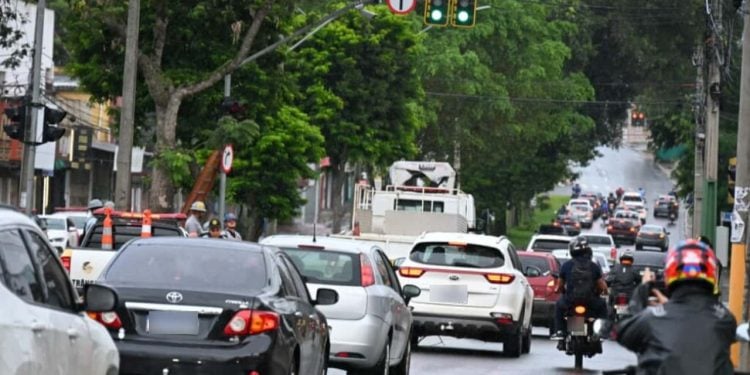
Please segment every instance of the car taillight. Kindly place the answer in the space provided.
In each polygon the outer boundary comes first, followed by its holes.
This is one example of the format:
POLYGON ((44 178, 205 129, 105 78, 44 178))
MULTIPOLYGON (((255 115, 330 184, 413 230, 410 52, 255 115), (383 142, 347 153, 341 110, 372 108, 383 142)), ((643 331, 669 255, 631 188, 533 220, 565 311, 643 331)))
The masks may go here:
POLYGON ((613 259, 617 259, 617 249, 616 247, 612 247, 610 251, 610 258, 613 259))
POLYGON ((508 284, 512 282, 515 278, 515 276, 507 274, 499 274, 487 273, 489 274, 485 274, 485 278, 491 283, 496 284, 508 284))
POLYGON ((71 257, 68 255, 64 255, 62 256, 61 257, 61 261, 64 268, 68 273, 70 273, 71 263, 71 257))
POLYGON ((610 224, 607 228, 607 230, 611 231, 612 229, 613 231, 613 226, 611 225, 610 224))
POLYGON ((417 278, 424 274, 425 270, 424 269, 408 267, 403 267, 399 269, 399 272, 401 276, 406 277, 417 278))
POLYGON ((115 330, 122 328, 122 322, 116 312, 89 312, 88 315, 91 319, 95 320, 103 325, 107 328, 115 330))
POLYGON ((556 281, 553 279, 551 280, 549 280, 546 286, 548 288, 546 289, 554 290, 556 285, 556 281))
POLYGON ((360 254, 361 285, 363 287, 374 285, 375 281, 373 268, 368 258, 364 254, 360 254))
POLYGON ((615 299, 615 305, 626 305, 628 304, 627 295, 622 293, 621 293, 617 295, 615 299))
POLYGON ((633 227, 631 227, 630 230, 630 232, 634 232, 632 233, 636 232, 636 229, 633 227))
POLYGON ((236 313, 225 327, 223 333, 227 336, 236 336, 253 335, 275 330, 279 327, 279 317, 276 313, 267 311, 245 310, 241 310, 236 313))

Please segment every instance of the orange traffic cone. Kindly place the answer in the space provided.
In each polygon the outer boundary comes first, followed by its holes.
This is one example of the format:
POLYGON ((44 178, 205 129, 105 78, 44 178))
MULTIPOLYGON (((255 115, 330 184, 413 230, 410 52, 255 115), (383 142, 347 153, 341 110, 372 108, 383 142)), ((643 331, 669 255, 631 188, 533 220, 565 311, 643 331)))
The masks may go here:
POLYGON ((105 211, 105 218, 103 222, 103 225, 101 241, 101 248, 104 250, 113 250, 113 234, 112 230, 113 224, 111 217, 112 209, 106 206, 105 211))
POLYGON ((148 209, 144 211, 143 215, 141 235, 141 238, 151 238, 152 236, 152 217, 151 210, 148 210, 148 209))

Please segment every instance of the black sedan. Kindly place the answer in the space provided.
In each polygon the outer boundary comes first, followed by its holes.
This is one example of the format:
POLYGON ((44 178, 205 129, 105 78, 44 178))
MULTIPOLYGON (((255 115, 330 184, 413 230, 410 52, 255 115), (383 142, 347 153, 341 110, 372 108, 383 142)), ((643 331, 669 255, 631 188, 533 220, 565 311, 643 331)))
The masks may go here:
POLYGON ((109 329, 120 353, 122 374, 272 374, 279 375, 302 374, 325 374, 329 352, 329 330, 326 319, 313 305, 336 304, 339 295, 331 289, 319 289, 315 301, 310 298, 304 282, 291 260, 285 255, 255 244, 212 239, 154 238, 131 241, 126 244, 113 259, 96 284, 87 287, 85 298, 90 306, 112 306, 111 300, 115 300, 115 311, 98 311, 94 307, 89 314, 109 329))
POLYGON ((638 272, 642 276, 646 268, 649 268, 655 275, 656 279, 655 286, 659 288, 660 290, 665 291, 664 280, 664 271, 666 260, 666 254, 662 252, 652 251, 636 251, 632 253, 634 259, 632 267, 634 271, 638 272))
POLYGON ((669 247, 669 233, 664 227, 656 225, 645 225, 640 228, 635 241, 636 250, 640 250, 647 246, 659 248, 662 251, 667 251, 669 247))

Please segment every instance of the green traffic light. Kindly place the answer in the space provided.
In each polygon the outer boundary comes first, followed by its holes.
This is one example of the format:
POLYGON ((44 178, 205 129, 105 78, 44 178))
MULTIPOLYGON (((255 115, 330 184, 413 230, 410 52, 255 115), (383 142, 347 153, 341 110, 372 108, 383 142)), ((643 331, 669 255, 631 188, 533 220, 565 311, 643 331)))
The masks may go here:
POLYGON ((437 22, 443 19, 443 12, 437 9, 431 12, 430 16, 433 21, 437 22))
POLYGON ((459 11, 457 15, 457 20, 462 23, 464 23, 468 21, 469 19, 469 13, 466 11, 459 11))

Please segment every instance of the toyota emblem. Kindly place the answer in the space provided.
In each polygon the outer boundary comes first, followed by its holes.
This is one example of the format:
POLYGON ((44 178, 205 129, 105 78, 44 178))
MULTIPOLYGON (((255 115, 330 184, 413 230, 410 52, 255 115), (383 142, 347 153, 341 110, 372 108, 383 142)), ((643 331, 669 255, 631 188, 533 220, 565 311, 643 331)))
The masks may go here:
POLYGON ((450 280, 455 281, 459 280, 461 278, 457 275, 450 275, 449 278, 450 280))
POLYGON ((179 303, 183 300, 183 296, 181 293, 174 291, 170 292, 166 295, 166 300, 171 303, 175 303, 173 304, 179 303))

